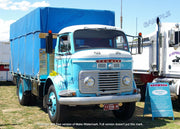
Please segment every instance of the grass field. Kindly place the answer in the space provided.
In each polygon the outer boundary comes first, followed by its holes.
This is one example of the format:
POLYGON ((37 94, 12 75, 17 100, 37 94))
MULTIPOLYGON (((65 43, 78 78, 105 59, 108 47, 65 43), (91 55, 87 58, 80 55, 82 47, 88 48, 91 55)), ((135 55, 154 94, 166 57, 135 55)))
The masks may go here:
POLYGON ((58 125, 55 125, 51 123, 46 112, 42 107, 42 102, 40 101, 36 102, 36 104, 32 106, 21 106, 18 101, 18 99, 16 95, 16 87, 11 85, 9 86, 4 86, 7 84, 2 84, 4 85, 3 87, 1 83, 0 88, 0 129, 36 129, 54 129, 58 128, 63 129, 82 129, 86 128, 93 129, 99 129, 103 128, 108 129, 129 128, 130 129, 135 128, 142 129, 146 128, 165 129, 176 129, 180 128, 180 109, 176 103, 173 104, 175 120, 173 122, 172 118, 156 118, 153 122, 151 115, 147 115, 143 118, 143 113, 144 103, 139 101, 136 105, 136 111, 133 118, 131 120, 124 122, 118 120, 113 116, 111 112, 104 112, 103 110, 87 109, 79 110, 81 109, 75 108, 72 110, 68 111, 68 122, 66 123, 62 123, 58 125))

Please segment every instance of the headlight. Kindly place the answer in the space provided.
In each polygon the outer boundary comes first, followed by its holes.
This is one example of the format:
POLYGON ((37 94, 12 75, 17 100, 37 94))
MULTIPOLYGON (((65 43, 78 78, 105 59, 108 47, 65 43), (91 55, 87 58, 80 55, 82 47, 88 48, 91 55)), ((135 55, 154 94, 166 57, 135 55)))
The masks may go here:
POLYGON ((92 77, 86 77, 84 80, 85 87, 86 86, 94 86, 95 82, 94 78, 92 77))
POLYGON ((127 76, 124 76, 122 80, 124 85, 128 86, 128 84, 129 86, 131 82, 131 78, 127 76))

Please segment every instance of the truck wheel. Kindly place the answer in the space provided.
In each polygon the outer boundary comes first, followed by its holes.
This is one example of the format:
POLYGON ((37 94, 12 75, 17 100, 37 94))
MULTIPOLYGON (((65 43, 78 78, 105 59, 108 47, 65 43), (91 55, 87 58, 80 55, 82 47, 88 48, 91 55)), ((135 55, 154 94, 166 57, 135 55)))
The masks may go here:
POLYGON ((63 106, 59 104, 55 90, 54 86, 52 85, 51 85, 48 91, 47 100, 47 104, 46 102, 47 106, 47 111, 50 119, 52 123, 59 123, 63 121, 63 106))
POLYGON ((144 102, 145 102, 145 98, 146 90, 146 85, 142 85, 140 86, 141 94, 141 100, 139 101, 144 102))
POLYGON ((113 112, 116 118, 120 119, 121 120, 126 121, 130 119, 133 115, 135 110, 135 102, 131 103, 123 103, 123 107, 122 105, 119 110, 114 110, 113 112))
POLYGON ((29 105, 30 101, 30 95, 29 94, 24 92, 24 88, 23 79, 20 79, 18 83, 17 91, 19 103, 22 105, 27 106, 25 105, 29 105))
MULTIPOLYGON (((178 105, 180 105, 180 95, 178 95, 178 105)), ((179 106, 180 107, 180 106, 179 106)))

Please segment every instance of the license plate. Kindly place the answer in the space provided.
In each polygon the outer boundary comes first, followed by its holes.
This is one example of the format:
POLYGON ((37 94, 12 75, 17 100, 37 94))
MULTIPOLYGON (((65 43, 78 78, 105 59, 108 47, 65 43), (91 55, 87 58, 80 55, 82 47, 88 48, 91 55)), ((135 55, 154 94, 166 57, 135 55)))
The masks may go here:
POLYGON ((119 105, 117 104, 105 104, 104 107, 104 111, 113 110, 119 110, 119 105))

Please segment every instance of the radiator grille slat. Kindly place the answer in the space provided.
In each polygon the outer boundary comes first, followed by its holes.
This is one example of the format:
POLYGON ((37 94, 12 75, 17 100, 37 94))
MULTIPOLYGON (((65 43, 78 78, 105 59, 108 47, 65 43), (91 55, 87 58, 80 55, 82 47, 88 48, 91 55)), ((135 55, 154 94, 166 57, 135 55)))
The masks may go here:
POLYGON ((98 74, 99 90, 99 91, 104 92, 119 90, 120 84, 120 72, 99 72, 98 74))

